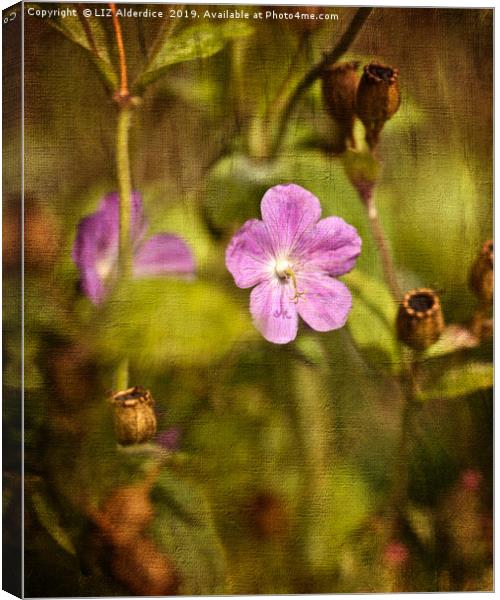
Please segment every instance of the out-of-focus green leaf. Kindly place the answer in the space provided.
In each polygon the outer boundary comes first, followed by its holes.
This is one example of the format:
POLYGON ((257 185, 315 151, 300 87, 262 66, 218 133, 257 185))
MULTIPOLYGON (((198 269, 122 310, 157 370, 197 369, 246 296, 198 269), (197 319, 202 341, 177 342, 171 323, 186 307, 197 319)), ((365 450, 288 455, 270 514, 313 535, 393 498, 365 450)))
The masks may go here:
POLYGON ((167 37, 146 68, 136 85, 139 90, 163 76, 171 65, 190 60, 209 57, 222 50, 227 42, 233 39, 247 36, 253 33, 253 28, 248 24, 241 22, 228 22, 216 26, 205 23, 188 27, 175 37, 167 37))
POLYGON ((348 320, 348 326, 358 346, 369 353, 371 349, 377 351, 370 356, 375 362, 387 361, 390 370, 397 371, 401 359, 395 334, 395 325, 397 310, 397 306, 387 288, 383 283, 356 269, 343 278, 353 295, 353 307, 348 320))
POLYGON ((117 292, 103 312, 99 345, 106 356, 118 359, 128 355, 134 365, 148 369, 164 368, 173 363, 181 365, 207 365, 219 359, 245 336, 255 332, 246 309, 229 296, 222 288, 200 281, 184 281, 156 278, 131 281, 117 292))
POLYGON ((107 86, 112 90, 117 88, 118 84, 118 78, 115 69, 108 52, 106 37, 101 20, 96 17, 82 18, 69 14, 63 18, 50 18, 46 21, 53 27, 73 42, 79 45, 89 52, 92 60, 97 67, 107 86))
POLYGON ((332 470, 328 476, 322 483, 321 489, 322 493, 316 493, 314 504, 310 507, 311 513, 311 524, 308 534, 308 557, 314 569, 327 570, 339 565, 342 547, 348 541, 348 537, 359 527, 371 508, 368 490, 357 472, 346 465, 338 464, 332 470))
POLYGON ((470 330, 462 325, 453 324, 447 327, 441 336, 439 340, 426 351, 426 357, 431 358, 442 356, 461 350, 468 348, 473 348, 478 346, 480 341, 470 330))
POLYGON ((440 398, 459 398, 478 391, 490 388, 493 384, 493 365, 489 363, 484 363, 474 362, 451 368, 444 373, 438 380, 431 385, 420 392, 419 397, 423 401, 440 398))
POLYGON ((179 593, 183 595, 222 594, 225 590, 225 572, 226 568, 224 551, 214 526, 209 505, 201 489, 188 480, 178 478, 164 469, 151 493, 155 508, 156 517, 151 527, 151 534, 161 548, 171 556, 180 572, 181 586, 179 593))
POLYGON ((32 490, 29 496, 38 518, 41 524, 58 544, 69 554, 76 555, 74 546, 68 534, 59 523, 59 517, 56 511, 44 495, 36 490, 32 490))

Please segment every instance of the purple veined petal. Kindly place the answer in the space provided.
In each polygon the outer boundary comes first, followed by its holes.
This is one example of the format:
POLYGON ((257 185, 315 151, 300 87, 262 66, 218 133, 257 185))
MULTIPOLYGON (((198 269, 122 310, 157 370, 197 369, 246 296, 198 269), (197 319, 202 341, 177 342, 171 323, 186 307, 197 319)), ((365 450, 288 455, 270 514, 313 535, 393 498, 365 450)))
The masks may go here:
POLYGON ((272 247, 267 228, 262 221, 253 219, 248 221, 236 232, 226 250, 225 259, 227 268, 232 275, 237 286, 241 288, 251 287, 262 281, 269 276, 273 258, 272 247))
POLYGON ((310 192, 295 184, 273 186, 264 194, 261 204, 261 213, 271 238, 275 255, 290 253, 299 242, 303 234, 311 228, 319 219, 321 215, 321 207, 318 199, 310 192))
POLYGON ((340 328, 345 325, 352 306, 352 297, 348 288, 341 282, 325 274, 319 273, 301 273, 298 278, 299 291, 305 294, 298 299, 297 310, 302 319, 314 330, 324 332, 340 328))
POLYGON ((284 282, 275 277, 271 277, 256 286, 252 291, 250 297, 250 310, 255 325, 267 341, 279 344, 285 344, 296 338, 298 326, 298 318, 296 306, 291 299, 293 295, 293 288, 288 281, 284 282))
POLYGON ((360 253, 362 241, 355 228, 339 217, 328 217, 318 222, 313 228, 302 237, 295 251, 297 257, 306 270, 320 270, 334 276, 339 276, 348 272, 354 267, 356 260, 360 253))
POLYGON ((192 275, 195 269, 194 259, 191 250, 185 241, 176 235, 161 233, 152 237, 142 244, 137 250, 134 257, 134 276, 151 276, 167 274, 192 275))

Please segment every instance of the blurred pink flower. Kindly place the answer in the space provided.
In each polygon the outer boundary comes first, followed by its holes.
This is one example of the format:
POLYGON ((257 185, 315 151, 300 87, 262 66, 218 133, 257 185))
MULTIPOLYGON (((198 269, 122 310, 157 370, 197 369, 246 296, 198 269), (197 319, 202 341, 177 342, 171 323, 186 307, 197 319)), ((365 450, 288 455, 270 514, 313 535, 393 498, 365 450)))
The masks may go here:
POLYGON ((404 564, 407 560, 409 556, 409 551, 407 547, 402 543, 398 541, 393 541, 387 545, 384 551, 383 555, 384 561, 391 566, 400 566, 404 564))

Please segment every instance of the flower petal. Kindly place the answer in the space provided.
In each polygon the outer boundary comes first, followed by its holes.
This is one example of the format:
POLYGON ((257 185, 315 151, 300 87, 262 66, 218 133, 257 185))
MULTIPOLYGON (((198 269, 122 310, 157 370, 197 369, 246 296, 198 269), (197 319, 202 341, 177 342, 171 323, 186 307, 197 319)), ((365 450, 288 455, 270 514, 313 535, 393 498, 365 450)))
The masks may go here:
MULTIPOLYGON (((104 299, 107 290, 106 281, 113 276, 118 258, 119 234, 119 197, 117 193, 112 193, 105 196, 95 212, 81 220, 78 226, 77 233, 72 252, 72 257, 80 272, 82 290, 95 304, 99 304, 104 299)), ((134 191, 131 197, 132 204, 131 217, 131 242, 135 243, 140 237, 146 226, 142 212, 142 201, 140 195, 134 191)))
POLYGON ((144 276, 168 274, 193 274, 195 269, 194 259, 191 250, 185 241, 176 235, 162 233, 154 236, 147 240, 136 252, 134 258, 134 275, 139 276, 144 276))
POLYGON ((264 222, 268 229, 273 245, 274 252, 276 256, 289 253, 299 242, 303 234, 317 222, 321 215, 321 207, 317 198, 310 192, 295 184, 273 186, 264 194, 261 204, 261 211, 264 222))
POLYGON ((318 273, 301 273, 298 279, 299 290, 305 294, 299 298, 297 305, 297 311, 308 325, 317 331, 330 331, 344 326, 352 306, 352 299, 350 291, 343 283, 324 274, 318 273))
POLYGON ((227 268, 232 275, 237 286, 241 288, 247 288, 255 285, 268 277, 272 258, 272 246, 267 228, 262 221, 254 219, 246 222, 233 237, 226 250, 225 259, 227 268))
POLYGON ((296 254, 306 270, 319 269, 333 276, 340 276, 350 271, 354 266, 357 258, 361 251, 361 240, 356 229, 338 217, 328 217, 321 220, 308 232, 302 238, 299 245, 296 249, 296 254))
POLYGON ((250 297, 250 310, 256 327, 268 341, 279 344, 287 343, 295 339, 298 327, 298 319, 296 306, 290 299, 293 294, 293 289, 289 282, 283 282, 275 278, 269 278, 256 286, 252 291, 250 297))

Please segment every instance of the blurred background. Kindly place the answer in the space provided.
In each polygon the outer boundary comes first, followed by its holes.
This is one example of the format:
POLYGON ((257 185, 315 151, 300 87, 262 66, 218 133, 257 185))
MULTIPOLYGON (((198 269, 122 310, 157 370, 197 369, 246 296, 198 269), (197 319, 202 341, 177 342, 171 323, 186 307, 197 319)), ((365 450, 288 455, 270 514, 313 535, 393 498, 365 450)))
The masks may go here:
MULTIPOLYGON (((300 21, 250 21, 248 35, 232 39, 215 55, 176 64, 145 92, 134 114, 131 148, 133 186, 143 197, 150 233, 166 231, 181 235, 191 246, 197 262, 196 282, 161 279, 135 281, 128 297, 110 301, 97 310, 81 292, 71 253, 79 220, 95 210, 104 194, 116 190, 115 149, 117 109, 87 53, 41 18, 25 17, 25 575, 27 596, 305 593, 492 590, 492 340, 468 349, 428 356, 423 367, 424 387, 401 468, 403 390, 400 351, 393 329, 398 306, 388 292, 365 210, 344 171, 342 157, 324 149, 339 134, 323 103, 320 80, 303 95, 290 119, 280 152, 273 160, 259 154, 262 119, 284 81, 296 82, 337 42, 358 9, 324 8, 340 17, 307 29, 300 21), (260 218, 260 199, 267 188, 288 181, 304 186, 320 199, 324 215, 339 215, 357 228, 364 245, 354 273, 345 278, 355 301, 346 328, 319 334, 302 325, 296 341, 281 347, 265 341, 253 327, 248 311, 248 290, 238 290, 224 265, 224 251, 234 232, 249 218, 260 218), (156 401, 160 439, 125 449, 116 445, 109 402, 116 362, 126 354, 131 359, 130 383, 148 388, 156 401), (405 505, 394 505, 394 489, 403 471, 407 477, 405 505), (168 459, 157 467, 168 445, 168 459)), ((398 68, 402 106, 384 128, 377 153, 383 169, 374 195, 402 288, 431 287, 439 293, 447 324, 466 323, 478 304, 468 285, 469 271, 483 243, 492 237, 492 10, 375 8, 342 60, 380 61, 398 68)), ((4 288, 16 285, 19 210, 18 183, 6 164, 4 218, 4 288)), ((130 78, 142 70, 160 25, 156 19, 121 18, 130 78)), ((4 383, 16 398, 21 355, 15 321, 16 302, 4 299, 4 383)), ((117 63, 111 20, 102 24, 113 62, 117 63)), ((3 510, 20 481, 12 474, 3 510)), ((184 17, 176 25, 176 36, 193 24, 184 17)), ((210 6, 163 6, 204 12, 210 6)), ((141 10, 158 5, 126 5, 141 10)), ((3 143, 9 153, 9 129, 3 143)))

